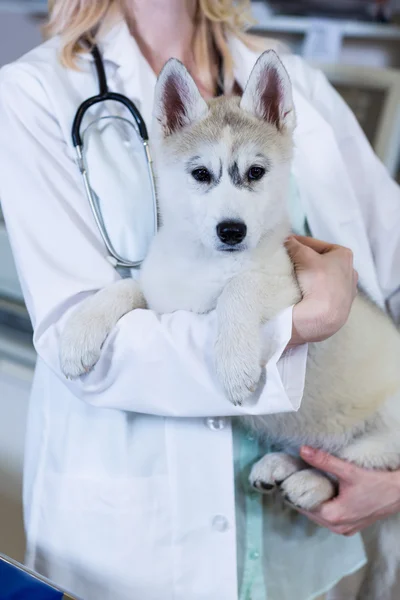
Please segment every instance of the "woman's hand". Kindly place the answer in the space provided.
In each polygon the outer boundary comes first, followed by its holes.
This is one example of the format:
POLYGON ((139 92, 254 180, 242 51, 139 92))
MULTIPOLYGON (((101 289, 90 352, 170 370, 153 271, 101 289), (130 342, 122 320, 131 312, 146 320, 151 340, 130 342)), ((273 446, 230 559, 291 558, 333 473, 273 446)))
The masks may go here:
POLYGON ((299 511, 315 522, 329 529, 335 533, 348 536, 353 535, 377 521, 390 515, 400 512, 400 471, 378 471, 364 469, 330 455, 322 451, 303 446, 300 453, 302 458, 309 464, 325 472, 336 475, 339 485, 339 495, 332 500, 324 503, 317 509, 313 511, 299 511))
POLYGON ((300 236, 291 236, 286 243, 286 248, 295 268, 296 274, 303 298, 294 308, 292 336, 289 346, 297 345, 307 342, 315 342, 324 340, 336 333, 345 323, 349 315, 352 304, 357 292, 358 275, 353 266, 353 255, 350 249, 311 238, 300 236))

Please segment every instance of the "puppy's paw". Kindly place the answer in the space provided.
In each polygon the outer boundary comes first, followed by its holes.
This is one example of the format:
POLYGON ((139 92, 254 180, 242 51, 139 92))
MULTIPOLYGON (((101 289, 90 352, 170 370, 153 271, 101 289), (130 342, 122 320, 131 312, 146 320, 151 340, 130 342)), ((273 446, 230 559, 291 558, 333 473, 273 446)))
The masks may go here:
POLYGON ((228 340, 221 340, 221 335, 216 344, 216 366, 217 374, 223 386, 230 401, 235 405, 242 405, 247 398, 256 391, 261 377, 262 369, 260 365, 260 349, 257 343, 244 345, 230 344, 228 340))
POLYGON ((331 499, 336 495, 336 489, 334 483, 321 473, 313 469, 307 469, 296 472, 286 479, 281 486, 281 491, 287 501, 299 508, 306 510, 312 510, 316 508, 322 503, 331 499))
POLYGON ((67 378, 74 379, 90 371, 99 359, 102 346, 110 331, 108 319, 99 313, 93 312, 83 309, 78 309, 67 322, 61 337, 60 344, 60 362, 61 370, 67 378))
POLYGON ((263 493, 270 493, 276 485, 280 485, 289 477, 304 467, 304 463, 299 459, 282 452, 274 452, 266 455, 256 463, 252 467, 249 478, 249 482, 254 488, 263 493))

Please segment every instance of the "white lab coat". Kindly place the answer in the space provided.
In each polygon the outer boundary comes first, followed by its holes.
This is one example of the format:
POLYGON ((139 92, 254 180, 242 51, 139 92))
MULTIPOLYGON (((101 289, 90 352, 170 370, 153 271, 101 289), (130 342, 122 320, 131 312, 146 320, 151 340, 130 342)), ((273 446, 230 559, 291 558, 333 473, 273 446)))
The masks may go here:
MULTIPOLYGON (((59 335, 71 309, 84 297, 119 277, 108 261, 86 199, 71 142, 71 124, 78 105, 98 89, 91 56, 80 59, 81 71, 64 69, 58 61, 59 40, 51 40, 0 72, 0 196, 26 301, 34 327, 34 342, 39 356, 31 398, 26 451, 24 501, 28 544, 27 563, 88 600, 173 600, 233 600, 237 597, 233 466, 230 418, 245 411, 226 402, 214 375, 212 358, 215 335, 215 314, 201 316, 182 312, 160 316, 142 309, 124 316, 107 341, 96 369, 76 383, 67 382, 60 374, 58 356, 59 335)), ((292 80, 298 119, 294 173, 314 236, 352 247, 361 283, 382 307, 390 296, 393 309, 399 313, 400 259, 400 191, 372 152, 352 114, 322 76, 295 57, 284 58, 292 80)), ((267 366, 267 384, 250 411, 258 414, 297 409, 301 401, 307 347, 283 352, 291 333, 291 308, 283 312, 263 333, 276 338, 276 354, 267 366)), ((111 89, 124 93, 135 101, 146 120, 150 124, 155 77, 123 23, 108 32, 101 45, 111 89)), ((231 41, 237 81, 243 87, 257 56, 236 40, 231 41)))

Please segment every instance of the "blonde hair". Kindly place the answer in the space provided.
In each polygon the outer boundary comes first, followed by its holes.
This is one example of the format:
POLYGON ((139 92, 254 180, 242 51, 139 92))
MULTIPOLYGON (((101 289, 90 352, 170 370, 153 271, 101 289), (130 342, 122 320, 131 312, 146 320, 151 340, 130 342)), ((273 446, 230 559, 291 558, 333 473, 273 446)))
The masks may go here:
MULTIPOLYGON (((242 39, 250 48, 262 50, 254 37, 244 33, 252 21, 250 14, 250 0, 197 0, 196 19, 196 32, 193 42, 194 59, 198 69, 203 85, 212 90, 213 85, 213 60, 215 48, 219 53, 223 62, 223 83, 225 92, 230 93, 234 87, 233 61, 226 38, 230 34, 242 39)), ((83 42, 95 43, 99 30, 113 21, 114 16, 123 12, 123 0, 49 0, 49 20, 45 28, 46 35, 59 35, 61 39, 61 60, 64 65, 71 68, 76 68, 77 64, 76 59, 79 54, 88 50, 87 46, 83 42)))

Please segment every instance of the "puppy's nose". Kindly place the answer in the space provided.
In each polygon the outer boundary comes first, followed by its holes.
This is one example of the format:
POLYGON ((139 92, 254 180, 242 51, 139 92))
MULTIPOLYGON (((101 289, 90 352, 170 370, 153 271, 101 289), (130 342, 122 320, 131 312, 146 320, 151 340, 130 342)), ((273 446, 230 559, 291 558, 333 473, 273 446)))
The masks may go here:
POLYGON ((242 242, 246 236, 247 230, 246 224, 240 221, 223 221, 217 225, 217 234, 220 240, 225 244, 232 246, 236 245, 242 242))

